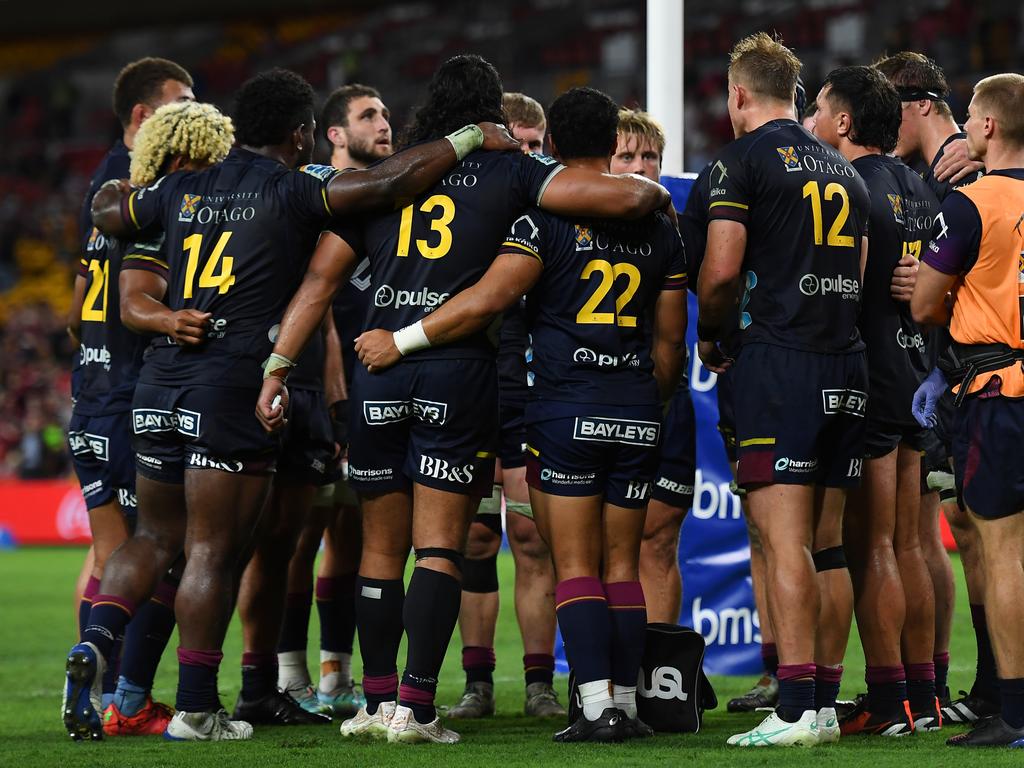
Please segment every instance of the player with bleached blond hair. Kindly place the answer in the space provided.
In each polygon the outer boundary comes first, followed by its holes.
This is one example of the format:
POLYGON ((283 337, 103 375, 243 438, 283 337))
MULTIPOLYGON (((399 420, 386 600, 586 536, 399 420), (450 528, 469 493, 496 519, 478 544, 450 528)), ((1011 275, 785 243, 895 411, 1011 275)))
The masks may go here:
POLYGON ((212 104, 193 102, 177 102, 160 107, 142 127, 137 135, 130 166, 130 182, 136 186, 148 186, 165 174, 181 169, 184 165, 201 166, 212 165, 224 159, 231 148, 234 138, 234 129, 230 117, 224 115, 212 104))

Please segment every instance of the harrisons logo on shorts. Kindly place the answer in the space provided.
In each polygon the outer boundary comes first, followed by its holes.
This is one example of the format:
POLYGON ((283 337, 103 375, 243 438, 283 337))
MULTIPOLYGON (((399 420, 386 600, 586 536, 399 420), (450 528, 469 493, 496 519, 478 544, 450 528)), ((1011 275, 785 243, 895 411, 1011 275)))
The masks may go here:
POLYGON ((141 408, 132 410, 133 420, 133 429, 135 434, 141 434, 151 432, 166 432, 175 431, 186 436, 198 437, 200 432, 201 413, 184 409, 169 410, 141 408))
POLYGON ((380 308, 422 307, 425 312, 430 312, 446 300, 450 294, 435 292, 426 287, 416 290, 396 289, 386 283, 378 288, 374 296, 374 305, 380 308))
POLYGON ((368 425, 378 425, 398 422, 414 417, 421 422, 437 426, 442 426, 446 423, 448 403, 427 400, 414 397, 412 401, 364 401, 363 405, 364 419, 368 425))
POLYGON ((156 457, 140 454, 136 454, 136 459, 137 463, 156 469, 161 469, 163 466, 163 461, 156 457))
POLYGON ((925 342, 921 333, 917 333, 913 335, 909 334, 900 327, 896 334, 896 340, 898 345, 904 349, 917 349, 924 350, 925 346, 925 342))
POLYGON ((840 295, 844 299, 859 299, 860 284, 857 279, 839 275, 835 277, 823 277, 809 273, 802 276, 799 281, 799 290, 806 296, 820 295, 824 296, 832 294, 840 295))
POLYGON ((445 460, 432 457, 422 454, 420 458, 419 470, 421 474, 432 478, 464 484, 470 484, 474 478, 474 467, 471 463, 460 466, 454 465, 445 460))
POLYGON ((591 364, 595 364, 600 368, 609 367, 615 368, 624 367, 639 367, 640 361, 636 354, 629 353, 619 356, 600 354, 591 349, 582 347, 575 350, 573 356, 573 361, 578 363, 591 364))
POLYGON ((188 460, 188 465, 192 467, 215 469, 231 473, 237 473, 241 472, 244 466, 241 461, 221 461, 201 454, 191 453, 188 460))
POLYGON ((657 446, 660 432, 660 424, 656 422, 607 418, 603 417, 576 417, 573 439, 587 441, 608 442, 651 447, 657 446))
POLYGON ((782 457, 776 460, 774 467, 775 471, 780 472, 789 472, 798 474, 811 473, 817 470, 818 464, 818 459, 806 460, 801 460, 791 459, 787 457, 782 457))
POLYGON ((838 414, 843 413, 859 417, 865 417, 868 394, 857 390, 837 389, 822 390, 824 414, 838 414))
POLYGON ((103 490, 103 480, 98 480, 81 487, 83 498, 88 498, 103 490))
POLYGON ((555 470, 549 468, 541 469, 540 475, 541 481, 557 485, 590 485, 596 480, 596 473, 565 473, 555 470))
POLYGON ((388 481, 394 478, 394 470, 391 468, 362 468, 356 467, 350 464, 348 468, 348 475, 351 479, 364 482, 383 481, 388 481))

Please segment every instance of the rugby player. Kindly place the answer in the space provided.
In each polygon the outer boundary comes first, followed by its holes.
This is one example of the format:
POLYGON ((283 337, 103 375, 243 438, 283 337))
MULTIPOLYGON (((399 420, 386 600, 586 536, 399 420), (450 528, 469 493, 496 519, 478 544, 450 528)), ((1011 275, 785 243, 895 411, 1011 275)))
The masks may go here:
MULTIPOLYGON (((696 465, 696 441, 695 416, 686 373, 687 354, 684 347, 683 372, 663 421, 659 468, 651 492, 641 547, 640 570, 649 621, 676 624, 679 620, 682 596, 682 584, 678 556, 680 530, 685 516, 692 503, 696 465)), ((660 179, 665 136, 662 126, 643 110, 623 109, 619 111, 616 150, 610 162, 611 173, 634 173, 656 180, 660 179)))
POLYGON ((1024 585, 1024 478, 1019 452, 1024 422, 1021 400, 1024 395, 1024 269, 1021 259, 1024 248, 1024 122, 1020 108, 1024 95, 1024 75, 1000 74, 981 80, 975 87, 965 126, 970 159, 985 162, 986 176, 952 193, 942 203, 942 225, 924 253, 911 303, 914 319, 940 327, 948 322, 958 368, 947 368, 957 396, 953 451, 957 487, 979 533, 985 581, 985 607, 999 675, 1000 713, 946 742, 956 746, 1024 746, 1024 660, 1019 639, 1024 635, 1024 610, 1020 598, 1024 585), (953 291, 951 309, 946 295, 953 291))
MULTIPOLYGON (((424 189, 467 153, 479 148, 510 149, 518 145, 496 125, 467 126, 454 135, 413 148, 399 161, 341 175, 330 167, 305 165, 299 173, 287 170, 311 155, 314 141, 313 90, 302 78, 285 70, 273 70, 250 79, 238 93, 239 111, 252 121, 238 126, 238 145, 221 164, 200 173, 173 173, 150 187, 128 193, 122 182, 106 184, 93 201, 93 221, 104 234, 125 235, 152 227, 164 230, 169 268, 166 281, 168 307, 149 300, 150 318, 137 327, 165 327, 171 336, 156 345, 147 360, 132 404, 141 518, 138 532, 120 548, 108 566, 83 639, 68 656, 69 730, 89 732, 96 717, 93 690, 111 649, 111 640, 155 586, 156 579, 184 547, 187 563, 175 604, 180 629, 178 711, 165 732, 170 738, 195 740, 248 739, 253 731, 248 723, 230 720, 219 701, 216 684, 221 652, 245 550, 265 502, 277 446, 251 415, 257 393, 252 383, 272 342, 272 330, 325 221, 335 214, 389 206, 424 189), (187 500, 187 517, 181 515, 182 489, 187 500), (225 508, 234 513, 226 526, 225 508)), ((139 293, 159 293, 159 285, 139 293)))
MULTIPOLYGON (((333 486, 323 486, 304 525, 289 569, 287 602, 278 651, 279 670, 278 687, 291 695, 307 710, 327 712, 334 717, 352 717, 364 701, 353 685, 351 666, 355 629, 355 583, 361 545, 361 521, 358 499, 341 476, 333 486), (314 691, 306 664, 307 635, 313 588, 311 573, 322 539, 323 551, 315 587, 316 605, 320 623, 320 674, 314 691)), ((389 111, 377 90, 364 84, 348 84, 333 91, 324 103, 320 123, 331 149, 330 164, 338 170, 363 169, 393 153, 389 111)), ((362 331, 370 284, 368 259, 363 259, 348 282, 337 294, 327 321, 328 360, 333 360, 335 341, 344 336, 345 348, 342 353, 341 391, 327 398, 339 452, 347 447, 348 394, 344 382, 351 380, 355 358, 351 342, 362 331)), ((343 473, 348 461, 339 456, 343 473)), ((328 380, 337 383, 339 377, 328 374, 328 380)))
MULTIPOLYGON (((84 202, 80 222, 84 250, 75 284, 69 331, 81 350, 72 371, 72 415, 68 436, 73 462, 89 513, 94 559, 79 605, 79 631, 83 632, 110 553, 128 537, 136 515, 134 462, 131 449, 130 404, 147 340, 123 329, 118 312, 117 276, 126 243, 106 238, 93 227, 89 212, 93 195, 104 181, 128 176, 131 149, 140 126, 162 104, 193 99, 191 77, 182 67, 166 59, 146 58, 130 63, 120 71, 114 85, 113 106, 123 131, 94 174, 84 202)), ((130 735, 162 732, 172 714, 168 707, 153 702, 149 694, 156 668, 174 625, 173 606, 176 579, 169 575, 152 600, 146 602, 126 630, 124 647, 113 652, 122 662, 111 664, 103 682, 104 730, 108 735, 130 735)))
MULTIPOLYGON (((357 597, 357 618, 367 706, 342 725, 342 734, 383 733, 392 741, 456 742, 459 736, 441 725, 433 703, 438 672, 459 612, 462 551, 473 512, 492 484, 498 409, 493 347, 482 333, 461 343, 421 353, 381 377, 360 366, 354 374, 350 444, 350 482, 362 497, 365 529, 357 597), (396 659, 403 626, 409 637, 407 664, 399 692, 396 659), (417 559, 406 600, 402 575, 410 546, 415 547, 417 559), (461 382, 458 400, 452 398, 451 381, 461 382)), ((322 317, 332 297, 363 254, 370 256, 374 299, 365 326, 399 330, 482 276, 511 224, 528 206, 536 203, 557 213, 639 217, 669 204, 668 192, 658 185, 632 176, 614 177, 580 169, 565 169, 549 157, 517 155, 473 154, 431 190, 402 209, 357 225, 335 227, 336 238, 324 238, 283 320, 274 355, 290 359, 299 353, 322 317)), ((431 80, 428 99, 409 129, 407 143, 421 142, 443 134, 452 123, 467 117, 502 119, 500 79, 494 67, 478 56, 456 56, 442 64, 431 80)), ((278 429, 283 413, 272 405, 278 394, 286 401, 287 363, 271 367, 260 397, 258 414, 268 429, 278 429)), ((412 148, 392 158, 401 162, 412 148)))
POLYGON ((905 255, 919 256, 923 242, 928 242, 940 202, 915 172, 889 153, 895 148, 900 128, 900 100, 895 88, 877 69, 861 66, 832 70, 817 97, 814 136, 839 150, 866 182, 871 197, 870 238, 859 328, 867 350, 870 398, 867 410, 862 488, 851 490, 843 540, 854 583, 858 626, 866 658, 867 698, 840 722, 842 733, 896 736, 941 728, 934 676, 934 594, 919 538, 921 456, 931 436, 912 417, 913 394, 934 363, 922 329, 913 321, 908 304, 891 296, 892 273, 905 255), (911 602, 920 621, 903 625, 911 602))
MULTIPOLYGON (((922 498, 922 539, 931 571, 936 599, 936 644, 935 648, 936 684, 940 698, 944 701, 942 715, 946 722, 971 722, 998 712, 997 673, 986 621, 984 603, 985 584, 977 532, 970 516, 959 504, 951 472, 954 408, 943 377, 937 372, 925 380, 925 387, 942 394, 936 414, 935 434, 944 450, 928 458, 930 492, 922 498), (953 584, 948 555, 941 543, 937 507, 940 495, 942 510, 950 525, 964 569, 976 642, 976 676, 970 690, 951 703, 946 681, 949 665, 949 647, 953 618, 953 584)), ((889 78, 901 93, 902 119, 896 153, 908 163, 917 163, 925 181, 941 202, 956 189, 976 180, 983 165, 967 160, 967 164, 949 180, 942 181, 940 168, 946 161, 946 153, 965 142, 965 135, 955 121, 946 101, 949 89, 944 73, 935 62, 918 53, 902 52, 878 61, 875 66, 889 78)), ((939 354, 949 344, 945 329, 936 329, 935 345, 939 354)), ((908 615, 908 624, 914 621, 913 615, 908 615)))
MULTIPOLYGON (((494 488, 490 499, 484 499, 470 529, 463 570, 463 590, 459 621, 466 686, 460 701, 447 711, 450 718, 478 718, 494 713, 494 637, 499 605, 497 559, 501 543, 501 510, 504 501, 509 543, 515 563, 515 607, 524 649, 523 661, 526 690, 524 713, 529 716, 558 717, 566 715, 553 688, 555 628, 555 575, 550 551, 539 534, 533 518, 526 481, 526 441, 524 413, 528 390, 527 357, 531 352, 521 301, 503 313, 496 360, 498 371, 500 434, 494 488)), ((504 93, 502 103, 511 133, 525 152, 541 151, 544 143, 547 122, 541 104, 522 93, 504 93)))
MULTIPOLYGON (((527 477, 538 527, 551 548, 559 581, 556 590, 558 620, 579 687, 583 711, 579 719, 554 737, 557 742, 614 741, 653 733, 636 715, 636 688, 647 622, 638 564, 645 508, 658 464, 660 405, 675 389, 681 366, 686 324, 686 268, 682 245, 669 217, 662 215, 629 228, 591 219, 567 219, 533 208, 514 221, 496 260, 481 280, 417 323, 420 339, 410 348, 403 343, 406 332, 368 331, 357 342, 361 361, 375 371, 417 351, 471 336, 527 293, 527 324, 535 349, 529 365, 534 378, 526 413, 528 448, 527 477)), ((566 166, 606 172, 614 150, 618 113, 615 102, 592 88, 575 88, 560 96, 549 109, 552 151, 566 166)))
MULTIPOLYGON (((817 519, 840 520, 845 488, 858 484, 862 465, 867 376, 862 343, 856 325, 866 243, 869 194, 850 164, 836 151, 822 144, 794 120, 793 103, 800 63, 788 48, 762 32, 742 40, 733 50, 729 69, 729 113, 737 138, 716 159, 720 169, 710 194, 708 240, 699 278, 698 350, 706 368, 719 373, 733 364, 718 344, 730 313, 734 311, 742 270, 744 289, 739 308, 743 344, 735 364, 738 483, 746 489, 752 517, 765 548, 769 608, 779 653, 779 705, 760 726, 728 739, 734 745, 811 745, 838 738, 834 704, 840 670, 831 658, 821 659, 829 674, 821 676, 817 701, 815 680, 819 614, 823 602, 811 554, 817 519)), ((841 564, 841 549, 833 545, 816 556, 831 566, 841 564)))

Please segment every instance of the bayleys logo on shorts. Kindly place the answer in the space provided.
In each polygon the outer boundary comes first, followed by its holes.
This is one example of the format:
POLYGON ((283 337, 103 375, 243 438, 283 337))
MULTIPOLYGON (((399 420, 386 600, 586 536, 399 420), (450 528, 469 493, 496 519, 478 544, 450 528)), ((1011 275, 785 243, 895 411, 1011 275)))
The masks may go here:
POLYGON ((657 422, 596 417, 576 417, 574 428, 574 439, 588 441, 617 443, 650 447, 657 447, 661 425, 657 422))
POLYGON ((845 414, 860 417, 865 417, 868 394, 862 391, 849 389, 826 389, 822 391, 823 401, 823 409, 825 414, 845 414))
POLYGON ((403 307, 422 307, 425 312, 429 312, 444 302, 451 295, 446 292, 435 292, 426 287, 417 290, 397 289, 385 283, 376 290, 374 297, 374 305, 379 308, 390 308, 399 309, 403 307))
POLYGON ((92 455, 101 461, 109 461, 109 437, 83 432, 68 432, 69 446, 75 456, 92 455))
POLYGON ((399 422, 413 417, 421 422, 437 426, 442 426, 446 423, 448 403, 433 401, 418 398, 414 398, 410 401, 364 401, 363 405, 364 419, 368 425, 379 425, 399 422))
POLYGON ((198 437, 200 433, 201 414, 194 411, 178 408, 173 411, 161 409, 141 408, 132 410, 133 422, 133 430, 136 435, 151 432, 168 432, 175 431, 185 436, 198 437))

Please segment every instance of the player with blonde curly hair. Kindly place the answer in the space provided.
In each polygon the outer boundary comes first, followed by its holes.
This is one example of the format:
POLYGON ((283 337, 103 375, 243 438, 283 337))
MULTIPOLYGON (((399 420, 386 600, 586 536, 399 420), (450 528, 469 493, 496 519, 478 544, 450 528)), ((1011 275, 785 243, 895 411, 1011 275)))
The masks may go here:
POLYGON ((212 104, 193 102, 179 102, 161 106, 140 129, 136 137, 130 168, 130 182, 136 186, 148 186, 162 176, 179 169, 186 163, 196 166, 214 165, 226 157, 234 141, 234 127, 230 117, 224 115, 212 104))

